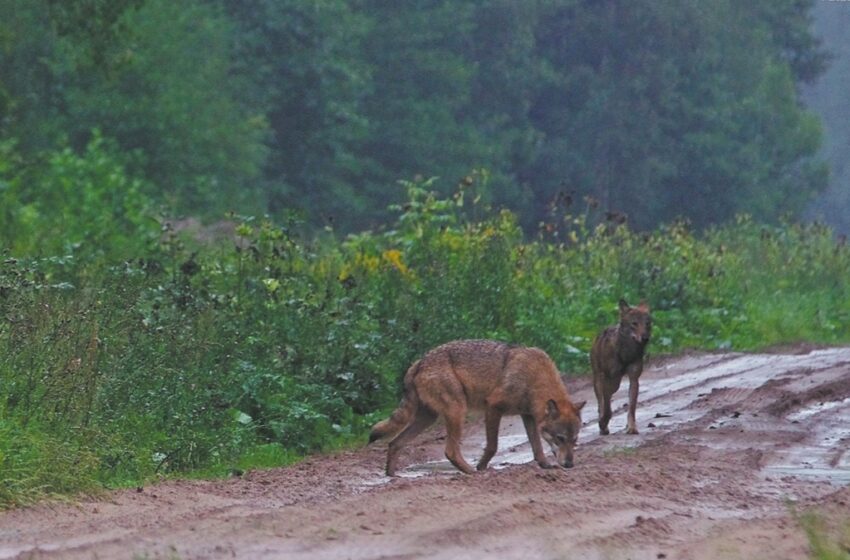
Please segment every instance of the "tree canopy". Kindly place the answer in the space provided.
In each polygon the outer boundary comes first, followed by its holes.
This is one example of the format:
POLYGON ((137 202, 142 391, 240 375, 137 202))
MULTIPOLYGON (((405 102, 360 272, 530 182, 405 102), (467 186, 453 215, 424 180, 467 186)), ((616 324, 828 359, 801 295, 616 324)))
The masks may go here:
POLYGON ((745 211, 766 220, 800 212, 826 184, 826 166, 817 156, 821 138, 820 122, 800 104, 798 90, 821 75, 828 60, 811 31, 812 0, 661 0, 655 1, 511 0, 259 0, 249 3, 230 0, 0 0, 0 159, 0 170, 40 165, 69 148, 82 156, 94 140, 108 139, 123 168, 144 186, 139 192, 171 213, 216 218, 229 210, 245 213, 302 213, 310 223, 350 231, 378 226, 386 219, 387 206, 405 196, 398 179, 438 176, 433 185, 447 193, 474 170, 487 170, 478 193, 484 202, 514 209, 527 231, 534 231, 554 198, 598 201, 607 211, 625 213, 638 228, 683 217, 703 227, 745 211))

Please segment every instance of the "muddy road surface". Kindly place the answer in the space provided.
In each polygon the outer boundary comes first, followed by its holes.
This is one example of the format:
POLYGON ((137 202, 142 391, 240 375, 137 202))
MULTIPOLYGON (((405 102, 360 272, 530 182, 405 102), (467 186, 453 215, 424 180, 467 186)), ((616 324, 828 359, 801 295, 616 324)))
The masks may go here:
MULTIPOLYGON (((541 470, 534 463, 518 417, 503 419, 499 452, 486 473, 461 476, 441 457, 445 434, 439 424, 418 438, 402 456, 402 476, 391 480, 382 475, 386 444, 310 459, 293 467, 248 473, 240 478, 222 481, 172 481, 69 504, 45 505, 0 514, 0 559, 82 558, 173 559, 230 558, 258 559, 557 558, 624 559, 808 558, 809 542, 799 523, 800 515, 812 511, 836 546, 848 548, 850 513, 850 348, 796 349, 784 353, 748 354, 699 354, 652 362, 643 374, 637 416, 640 435, 625 435, 626 381, 617 396, 611 436, 598 436, 595 401, 587 378, 567 383, 575 400, 588 399, 574 469, 541 470)), ((484 440, 481 419, 470 418, 464 438, 464 453, 471 462, 480 455, 484 440)))

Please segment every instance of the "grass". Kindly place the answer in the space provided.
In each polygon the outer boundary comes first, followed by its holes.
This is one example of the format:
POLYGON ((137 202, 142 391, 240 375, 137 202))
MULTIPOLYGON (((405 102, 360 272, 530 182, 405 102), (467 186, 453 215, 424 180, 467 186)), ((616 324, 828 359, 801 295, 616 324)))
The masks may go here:
POLYGON ((31 504, 44 497, 57 498, 82 492, 95 493, 101 488, 96 478, 98 460, 94 453, 78 442, 64 440, 35 425, 21 426, 0 415, 0 506, 17 506, 31 504))
POLYGON ((627 457, 635 455, 638 451, 637 446, 618 446, 605 450, 603 453, 603 457, 608 458, 627 457))
POLYGON ((803 514, 797 514, 796 518, 806 534, 809 544, 811 556, 814 560, 850 560, 850 518, 838 519, 828 519, 823 516, 813 512, 808 512, 803 514))

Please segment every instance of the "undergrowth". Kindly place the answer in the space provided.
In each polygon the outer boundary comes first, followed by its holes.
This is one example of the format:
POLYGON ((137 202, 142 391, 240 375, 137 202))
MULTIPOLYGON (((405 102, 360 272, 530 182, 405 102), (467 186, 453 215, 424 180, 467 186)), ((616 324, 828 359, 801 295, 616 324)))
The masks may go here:
POLYGON ((542 347, 571 375, 588 371, 587 353, 596 331, 615 320, 617 299, 647 300, 654 312, 653 353, 671 353, 686 348, 747 350, 774 344, 804 341, 831 344, 850 341, 850 250, 825 227, 814 225, 765 226, 747 218, 697 234, 681 222, 646 233, 598 216, 591 199, 579 208, 560 198, 534 241, 522 234, 511 212, 490 213, 476 207, 473 180, 453 197, 443 200, 430 193, 428 182, 406 184, 410 196, 391 228, 336 240, 331 232, 310 240, 301 237, 296 223, 232 217, 236 233, 217 242, 196 241, 164 226, 160 232, 139 229, 137 236, 122 230, 118 254, 99 236, 99 245, 66 245, 54 256, 7 253, 0 267, 0 505, 6 506, 108 486, 135 484, 160 476, 193 473, 216 475, 291 462, 304 454, 363 441, 367 428, 396 404, 402 373, 415 358, 432 346, 456 338, 493 338, 542 347))
POLYGON ((809 544, 810 556, 813 560, 850 560, 850 521, 846 518, 829 517, 812 511, 801 513, 792 508, 791 512, 805 533, 809 544))

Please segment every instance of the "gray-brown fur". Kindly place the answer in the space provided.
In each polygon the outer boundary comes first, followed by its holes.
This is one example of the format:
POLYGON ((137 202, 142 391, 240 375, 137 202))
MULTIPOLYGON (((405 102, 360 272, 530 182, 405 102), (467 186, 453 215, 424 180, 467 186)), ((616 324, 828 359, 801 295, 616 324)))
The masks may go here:
POLYGON ((642 372, 644 355, 651 336, 651 319, 649 307, 643 302, 636 307, 630 307, 624 299, 619 300, 620 320, 618 324, 604 329, 594 341, 590 355, 594 387, 598 404, 600 433, 605 436, 609 433, 608 424, 612 415, 611 404, 612 395, 618 390, 623 377, 628 375, 630 381, 629 394, 629 403, 626 433, 631 434, 638 434, 635 417, 639 387, 639 378, 642 372))
POLYGON ((462 340, 448 343, 431 350, 409 369, 405 377, 405 391, 400 405, 387 420, 377 423, 370 434, 370 442, 394 434, 388 448, 386 471, 389 476, 396 474, 399 451, 414 437, 441 416, 445 419, 447 433, 445 455, 455 467, 468 474, 475 471, 461 455, 460 445, 463 423, 469 409, 485 410, 486 446, 477 466, 478 470, 485 470, 497 450, 499 423, 504 414, 516 414, 522 417, 535 459, 543 467, 551 467, 542 446, 541 437, 547 441, 555 454, 558 466, 571 467, 573 463, 573 451, 581 424, 580 411, 584 403, 573 404, 553 362, 542 350, 485 340, 462 340))

